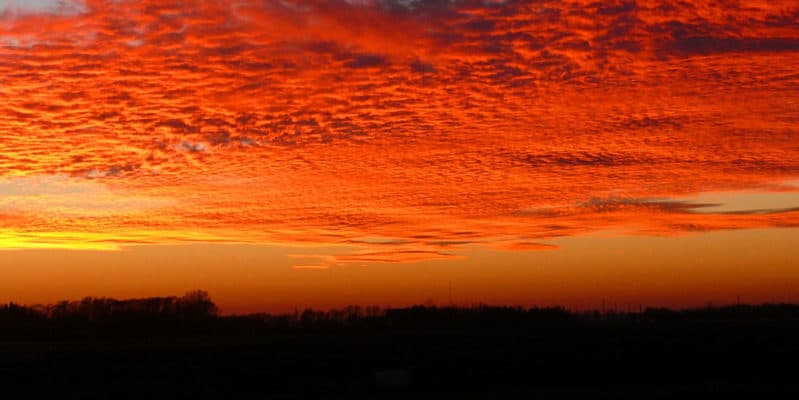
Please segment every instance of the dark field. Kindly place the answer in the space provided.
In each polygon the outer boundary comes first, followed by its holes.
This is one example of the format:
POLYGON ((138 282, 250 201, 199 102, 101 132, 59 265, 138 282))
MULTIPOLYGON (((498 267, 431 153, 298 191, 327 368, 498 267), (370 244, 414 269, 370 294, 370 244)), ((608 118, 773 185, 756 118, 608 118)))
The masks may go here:
POLYGON ((324 313, 309 311, 286 316, 255 315, 232 317, 216 316, 212 302, 201 293, 194 296, 123 301, 93 299, 34 309, 11 305, 0 307, 0 383, 8 398, 93 398, 230 397, 235 393, 249 392, 260 398, 495 398, 499 394, 525 393, 552 396, 670 398, 676 395, 751 395, 799 394, 794 365, 799 354, 799 305, 736 306, 678 311, 651 309, 636 313, 572 313, 559 309, 527 309, 496 307, 454 308, 418 307, 388 310, 352 308, 324 313))

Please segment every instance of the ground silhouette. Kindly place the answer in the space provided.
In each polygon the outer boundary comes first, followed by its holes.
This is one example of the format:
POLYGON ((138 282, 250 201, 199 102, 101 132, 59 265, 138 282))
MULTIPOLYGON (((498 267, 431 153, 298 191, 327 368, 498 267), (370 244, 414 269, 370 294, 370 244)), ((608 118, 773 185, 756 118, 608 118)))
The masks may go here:
POLYGON ((416 306, 396 309, 350 307, 327 311, 308 310, 285 315, 258 314, 221 317, 207 292, 195 291, 182 296, 124 300, 96 298, 31 307, 12 304, 0 306, 0 383, 9 394, 21 389, 28 397, 113 398, 227 396, 233 391, 250 391, 274 398, 379 396, 485 398, 508 392, 548 395, 667 397, 686 394, 737 395, 798 394, 791 366, 799 354, 799 305, 788 304, 740 305, 683 310, 649 309, 626 313, 593 311, 577 313, 558 308, 416 306))

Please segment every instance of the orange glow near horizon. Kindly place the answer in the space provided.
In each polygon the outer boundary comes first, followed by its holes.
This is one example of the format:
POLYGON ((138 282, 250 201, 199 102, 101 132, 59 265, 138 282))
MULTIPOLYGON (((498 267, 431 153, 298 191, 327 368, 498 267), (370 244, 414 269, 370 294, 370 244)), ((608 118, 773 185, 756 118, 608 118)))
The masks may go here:
MULTIPOLYGON (((399 279, 382 303, 400 304, 416 297, 411 274, 428 274, 427 265, 467 271, 480 259, 480 270, 496 268, 493 289, 474 290, 481 299, 524 303, 590 300, 600 293, 576 283, 606 276, 577 265, 605 232, 616 232, 612 246, 624 244, 632 253, 657 245, 668 263, 657 276, 667 290, 648 284, 649 298, 672 304, 693 304, 703 295, 689 296, 668 285, 691 285, 668 277, 691 262, 678 256, 684 247, 712 236, 715 246, 740 247, 736 234, 780 238, 779 250, 751 248, 747 259, 794 254, 788 245, 799 230, 799 1, 548 1, 316 0, 306 1, 41 0, 0 3, 0 256, 4 290, 34 302, 53 293, 80 296, 66 286, 112 295, 182 287, 149 279, 134 290, 119 281, 106 289, 78 284, 100 264, 65 266, 64 289, 26 279, 55 268, 45 254, 63 255, 64 264, 90 257, 126 263, 129 277, 149 268, 147 252, 190 258, 223 247, 231 269, 214 269, 209 284, 246 275, 233 253, 256 247, 264 264, 271 253, 288 272, 268 278, 299 286, 281 293, 283 306, 300 297, 310 304, 337 304, 336 295, 360 304, 368 301, 343 294, 342 270, 352 269, 353 279, 399 279), (536 280, 564 282, 562 294, 501 296, 513 286, 513 270, 534 265, 552 265, 519 278, 531 289, 536 280), (327 287, 314 302, 298 288, 327 287), (314 282, 295 283, 297 274, 317 274, 314 282)), ((771 273, 758 276, 756 264, 738 274, 762 283, 754 297, 793 295, 780 282, 793 282, 797 261, 775 262, 771 273)), ((708 274, 695 278, 712 294, 711 280, 727 280, 723 257, 711 258, 708 274)), ((257 309, 255 290, 239 301, 224 288, 219 293, 231 310, 257 309)), ((605 254, 620 270, 644 280, 643 263, 605 254)), ((187 270, 162 264, 163 275, 186 276, 187 270)))
POLYGON ((366 262, 325 268, 302 268, 308 262, 351 251, 347 246, 297 248, 282 246, 215 244, 136 246, 113 252, 50 250, 26 250, 23 258, 12 252, 0 252, 0 302, 12 301, 30 304, 48 304, 64 299, 79 299, 85 296, 127 298, 173 295, 200 287, 209 291, 224 313, 287 312, 307 308, 326 309, 351 305, 390 307, 427 303, 442 305, 506 304, 528 306, 560 305, 579 310, 599 308, 604 299, 607 307, 695 307, 707 304, 731 304, 739 300, 750 303, 773 302, 799 302, 799 269, 795 268, 799 247, 795 245, 796 229, 732 230, 672 238, 608 234, 557 239, 558 251, 507 251, 467 245, 460 260, 424 260, 411 263, 366 262))

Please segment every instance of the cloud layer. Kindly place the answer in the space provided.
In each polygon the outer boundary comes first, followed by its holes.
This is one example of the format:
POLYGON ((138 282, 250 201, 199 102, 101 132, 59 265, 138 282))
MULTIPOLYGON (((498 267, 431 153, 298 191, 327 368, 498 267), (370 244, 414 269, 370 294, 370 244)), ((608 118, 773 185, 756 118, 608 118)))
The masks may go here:
POLYGON ((799 225, 797 211, 751 214, 698 213, 688 205, 648 200, 687 197, 705 191, 775 189, 774 183, 799 176, 799 79, 795 61, 799 54, 799 2, 646 0, 615 2, 557 1, 248 1, 88 1, 55 7, 4 10, 0 15, 0 174, 10 179, 20 176, 67 176, 96 183, 112 194, 165 201, 159 208, 121 209, 114 215, 92 212, 69 216, 43 198, 38 206, 0 208, 0 228, 12 231, 100 235, 98 240, 125 241, 126 232, 165 232, 163 240, 199 236, 231 241, 333 243, 361 242, 365 253, 342 256, 342 262, 363 259, 399 260, 455 256, 460 245, 479 242, 518 250, 548 248, 539 241, 611 228, 653 234, 738 228, 799 225), (388 243, 362 242, 365 237, 392 238, 388 243))

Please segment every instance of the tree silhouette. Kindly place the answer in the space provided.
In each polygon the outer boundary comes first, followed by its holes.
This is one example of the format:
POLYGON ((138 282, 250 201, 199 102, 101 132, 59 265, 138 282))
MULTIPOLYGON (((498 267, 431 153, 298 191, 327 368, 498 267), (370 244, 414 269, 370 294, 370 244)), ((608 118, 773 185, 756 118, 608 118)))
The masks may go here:
POLYGON ((212 300, 208 292, 201 290, 194 290, 186 293, 178 302, 179 313, 187 316, 200 317, 208 317, 218 315, 218 308, 212 300))

